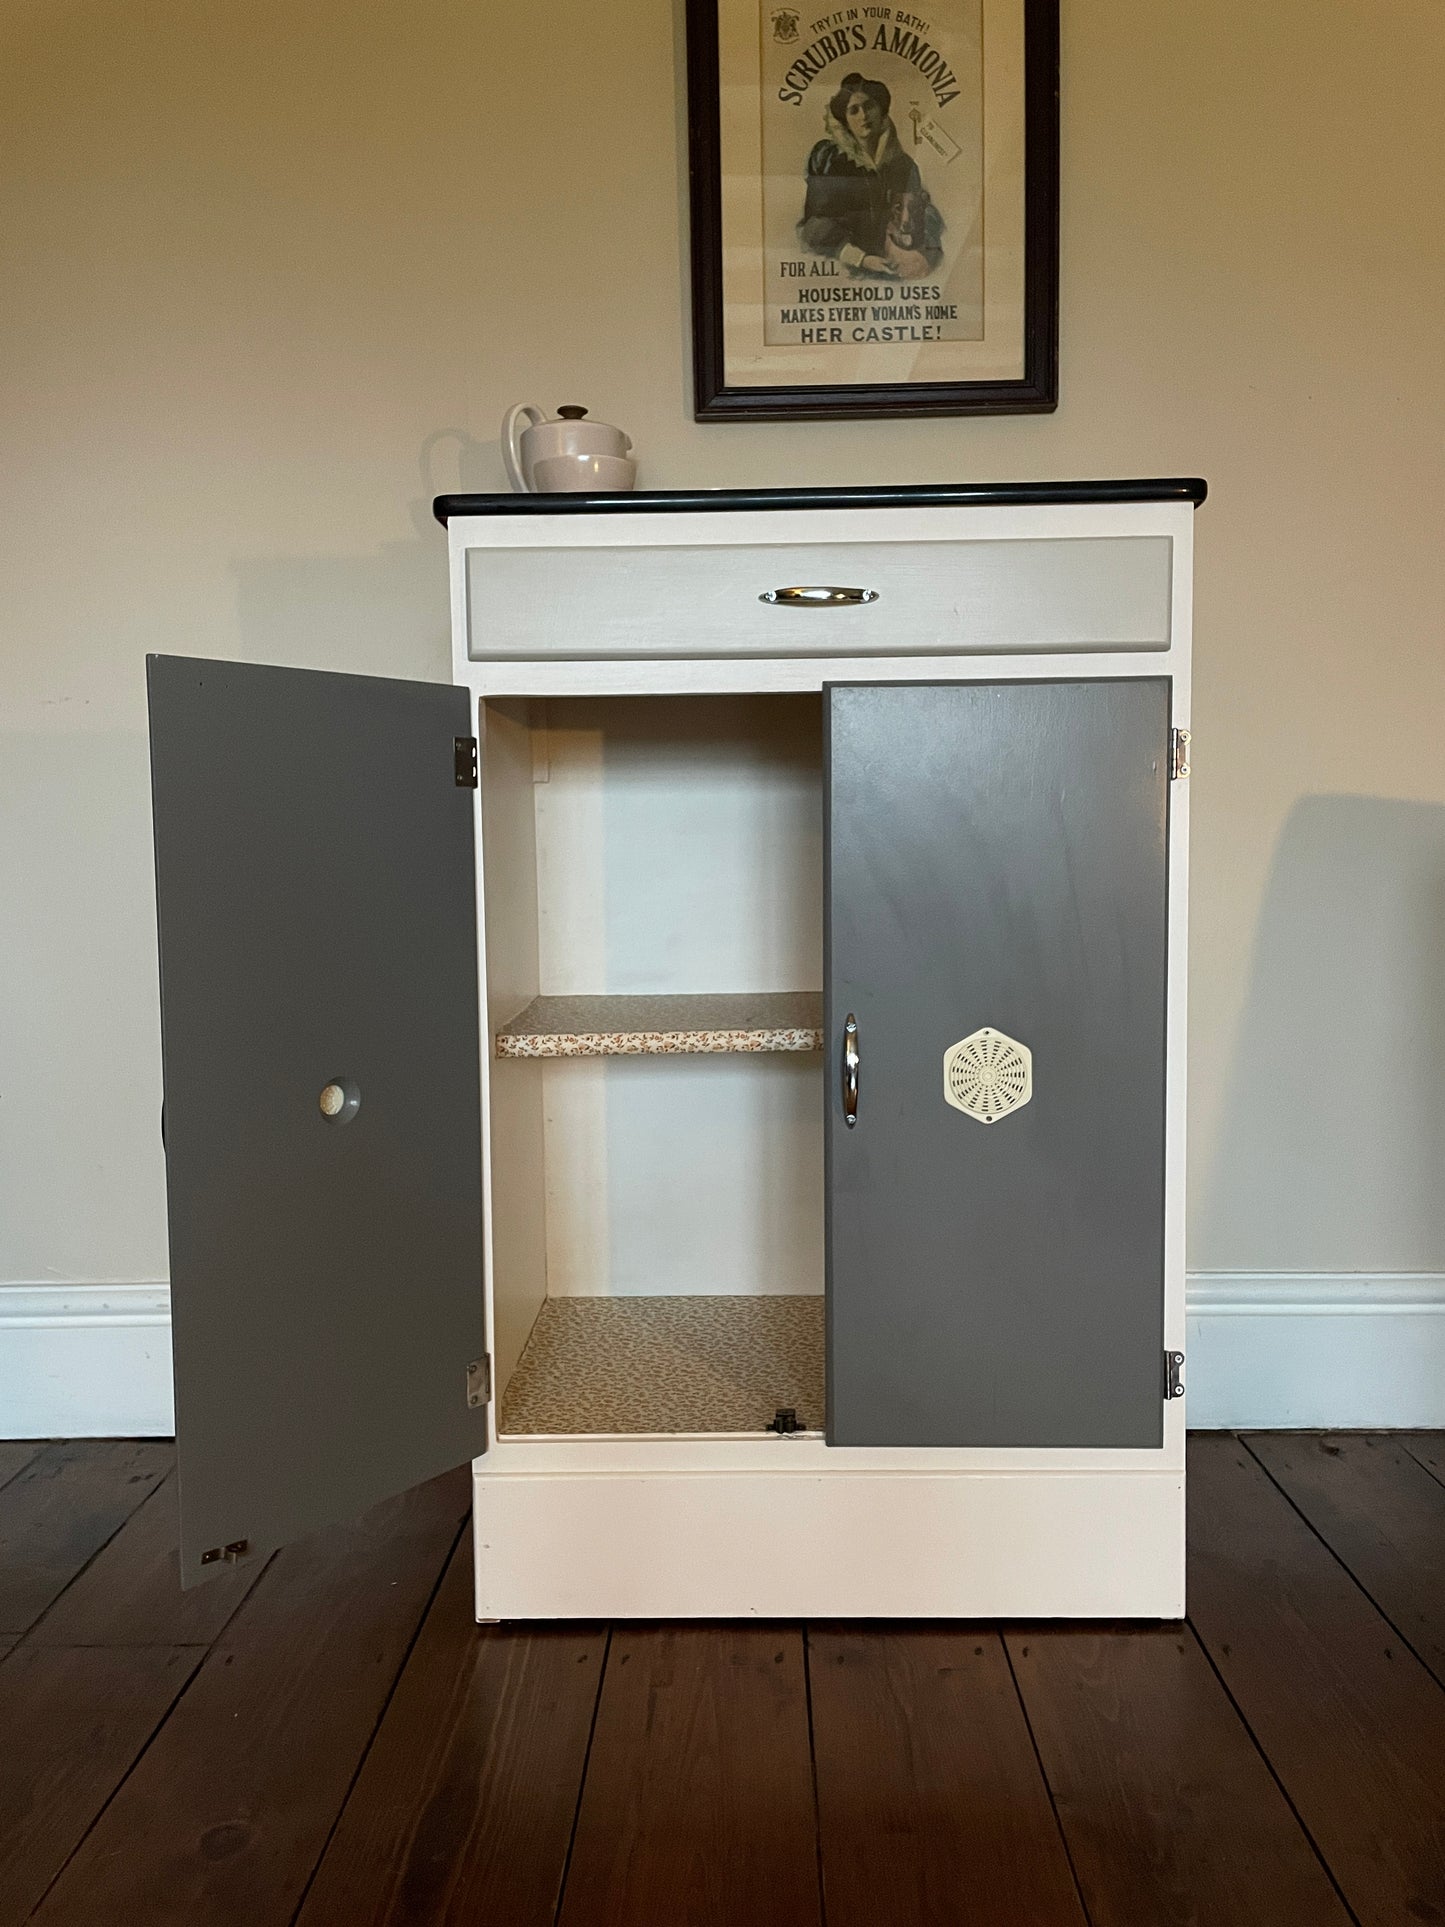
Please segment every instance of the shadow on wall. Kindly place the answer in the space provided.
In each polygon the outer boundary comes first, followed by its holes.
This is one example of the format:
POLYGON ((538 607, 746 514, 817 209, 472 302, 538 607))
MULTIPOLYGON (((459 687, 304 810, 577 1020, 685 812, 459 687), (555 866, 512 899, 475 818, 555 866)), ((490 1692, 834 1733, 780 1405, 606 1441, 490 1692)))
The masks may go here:
POLYGON ((160 1050, 146 738, 141 729, 74 728, 66 707, 56 704, 42 729, 0 732, 0 872, 11 884, 0 918, 0 980, 7 988, 0 1024, 0 1265, 0 1277, 41 1282, 154 1280, 166 1276, 166 1248, 160 1136, 160 1050))
POLYGON ((1445 806, 1362 797, 1320 796, 1299 801, 1285 823, 1265 895, 1252 973, 1213 1170, 1203 1188, 1197 1234, 1204 1264, 1223 1269, 1404 1272, 1445 1270, 1445 806))
POLYGON ((450 641, 446 535, 433 516, 432 501, 438 493, 503 489, 499 444, 478 442, 462 429, 444 429, 428 435, 419 452, 420 493, 406 503, 416 540, 388 543, 370 554, 250 558, 234 564, 237 621, 247 661, 444 681, 450 680, 450 641), (455 444, 455 459, 447 462, 444 451, 455 444))

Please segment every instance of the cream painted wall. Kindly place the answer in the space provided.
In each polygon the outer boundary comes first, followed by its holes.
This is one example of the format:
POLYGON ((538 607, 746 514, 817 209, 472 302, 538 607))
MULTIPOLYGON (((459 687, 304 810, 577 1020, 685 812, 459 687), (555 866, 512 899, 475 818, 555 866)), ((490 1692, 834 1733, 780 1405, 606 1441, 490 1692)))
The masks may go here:
POLYGON ((1064 0, 1062 407, 1050 418, 702 428, 687 416, 680 31, 669 0, 506 10, 482 0, 384 0, 372 5, 4 0, 0 77, 0 378, 4 395, 0 497, 0 1279, 160 1278, 165 1261, 142 657, 155 649, 442 678, 445 673, 444 542, 427 509, 436 490, 501 486, 494 424, 511 399, 580 400, 632 430, 653 486, 1193 473, 1212 485, 1198 524, 1192 1263, 1196 1268, 1445 1271, 1445 652, 1441 648, 1445 328, 1439 0, 1194 0, 1064 0))

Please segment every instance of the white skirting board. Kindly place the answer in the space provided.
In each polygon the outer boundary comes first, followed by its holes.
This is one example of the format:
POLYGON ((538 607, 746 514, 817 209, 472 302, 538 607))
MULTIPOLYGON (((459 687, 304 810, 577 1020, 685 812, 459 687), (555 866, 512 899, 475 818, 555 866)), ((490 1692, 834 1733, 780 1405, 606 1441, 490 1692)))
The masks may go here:
POLYGON ((1189 1275, 1187 1287, 1187 1423, 1194 1429, 1254 1428, 1267 1429, 1423 1429, 1445 1427, 1445 1273, 1339 1274, 1214 1272, 1189 1275))
MULTIPOLYGON (((1190 1275, 1188 1287, 1188 1422, 1195 1428, 1445 1428, 1445 1273, 1375 1274, 1209 1272, 1190 1275)), ((147 1283, 0 1283, 0 1437, 167 1436, 173 1431, 167 1286, 147 1283)))
POLYGON ((0 1284, 0 1438, 168 1436, 174 1432, 168 1287, 164 1282, 0 1284))

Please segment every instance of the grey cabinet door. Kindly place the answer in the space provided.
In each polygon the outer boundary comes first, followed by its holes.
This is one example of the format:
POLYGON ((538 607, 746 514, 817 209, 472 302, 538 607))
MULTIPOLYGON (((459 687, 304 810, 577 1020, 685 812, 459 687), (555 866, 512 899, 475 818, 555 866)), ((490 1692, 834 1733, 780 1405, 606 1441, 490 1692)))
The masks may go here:
POLYGON ((825 696, 827 814, 826 1023, 828 1438, 834 1445, 1157 1446, 1162 1442, 1162 1370, 1169 681, 830 687, 825 696), (847 1125, 840 1062, 848 1016, 855 1018, 858 1067, 856 1125, 847 1125), (971 1114, 945 1097, 945 1057, 963 1044, 951 1087, 971 1114))
POLYGON ((468 1365, 484 1358, 479 1073, 473 791, 457 785, 455 738, 471 736, 466 692, 448 687, 233 663, 158 657, 148 660, 183 1582, 190 1585, 236 1557, 253 1557, 462 1462, 485 1447, 485 1409, 468 1403, 468 1365))

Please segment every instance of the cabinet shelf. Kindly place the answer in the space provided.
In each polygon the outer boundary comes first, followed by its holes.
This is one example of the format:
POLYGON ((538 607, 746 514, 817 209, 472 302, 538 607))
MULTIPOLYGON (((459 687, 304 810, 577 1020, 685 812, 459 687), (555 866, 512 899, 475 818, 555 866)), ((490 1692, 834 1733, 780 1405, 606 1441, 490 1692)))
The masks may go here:
POLYGON ((821 1432, 824 1418, 824 1298, 820 1295, 672 1295, 618 1298, 553 1298, 545 1301, 501 1399, 500 1432, 512 1436, 762 1433, 780 1408, 793 1407, 802 1429, 821 1432))
POLYGON ((541 996, 495 1034, 496 1055, 501 1058, 532 1058, 822 1051, 822 992, 785 992, 752 994, 541 996))

